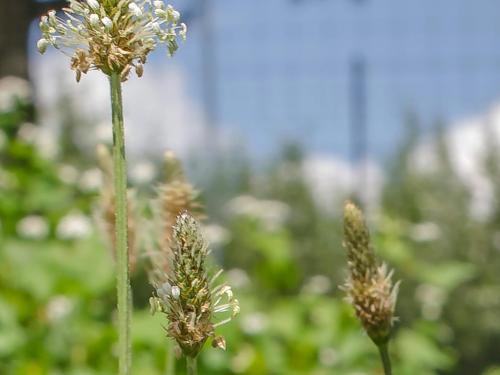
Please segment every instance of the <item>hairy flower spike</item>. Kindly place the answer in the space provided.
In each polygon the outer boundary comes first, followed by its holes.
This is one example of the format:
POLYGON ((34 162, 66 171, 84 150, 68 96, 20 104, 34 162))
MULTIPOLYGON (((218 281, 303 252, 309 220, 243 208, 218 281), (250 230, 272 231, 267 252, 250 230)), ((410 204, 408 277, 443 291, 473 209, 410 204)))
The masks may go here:
POLYGON ((215 328, 230 321, 239 311, 238 301, 234 298, 230 287, 226 285, 213 286, 215 278, 220 275, 220 271, 210 281, 206 269, 206 262, 209 252, 207 245, 202 236, 199 226, 193 217, 185 212, 178 216, 176 224, 173 231, 175 244, 172 256, 172 271, 165 285, 155 285, 156 295, 150 300, 153 311, 162 311, 167 315, 169 322, 167 331, 169 336, 175 339, 184 354, 189 357, 196 357, 202 348, 207 339, 213 337, 212 346, 225 349, 226 345, 224 338, 214 335, 215 328), (219 313, 226 313, 231 312, 230 316, 218 322, 214 322, 214 316, 219 313))
POLYGON ((152 264, 152 268, 149 274, 150 279, 153 284, 160 284, 166 281, 171 269, 170 260, 175 242, 173 239, 173 228, 179 215, 186 210, 198 220, 203 218, 202 209, 202 205, 198 202, 199 192, 187 181, 180 161, 173 152, 169 151, 165 154, 165 182, 160 185, 158 189, 158 197, 154 203, 155 220, 158 242, 155 244, 156 250, 150 252, 150 259, 152 264))
POLYGON ((385 264, 378 265, 374 251, 371 245, 369 231, 367 227, 361 210, 349 201, 344 207, 344 246, 347 251, 349 274, 343 288, 347 294, 347 300, 353 305, 356 314, 371 339, 378 345, 384 345, 389 339, 393 324, 396 319, 394 313, 398 290, 399 282, 393 286, 391 281, 392 271, 388 272, 385 264))
POLYGON ((136 68, 140 64, 144 64, 148 54, 160 44, 166 44, 169 55, 173 55, 178 48, 177 38, 185 39, 187 27, 183 24, 179 24, 180 13, 171 6, 165 6, 162 1, 140 0, 68 0, 68 7, 64 9, 65 18, 58 18, 55 11, 49 11, 46 16, 42 16, 39 24, 42 35, 36 46, 42 55, 50 45, 60 50, 71 58, 71 69, 75 71, 78 80, 91 69, 100 70, 106 74, 119 73, 123 80, 127 79, 133 66, 138 74, 142 74, 142 68, 136 68))
POLYGON ((166 183, 159 186, 159 199, 160 215, 162 220, 163 242, 162 247, 171 247, 172 235, 172 229, 177 220, 177 216, 183 212, 188 211, 198 219, 202 219, 202 206, 198 201, 199 193, 187 180, 181 163, 174 153, 169 151, 165 155, 165 159, 166 183))

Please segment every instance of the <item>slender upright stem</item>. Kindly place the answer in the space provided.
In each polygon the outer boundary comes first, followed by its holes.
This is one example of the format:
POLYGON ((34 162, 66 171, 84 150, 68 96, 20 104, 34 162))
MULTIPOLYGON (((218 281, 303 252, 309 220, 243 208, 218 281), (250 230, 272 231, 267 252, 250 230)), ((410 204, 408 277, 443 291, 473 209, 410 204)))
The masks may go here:
POLYGON ((113 129, 113 150, 114 172, 115 206, 115 212, 117 283, 118 325, 119 375, 130 375, 131 354, 130 341, 130 319, 131 299, 128 262, 129 263, 127 232, 127 220, 128 216, 127 201, 127 181, 125 147, 125 142, 120 74, 113 73, 110 77, 113 129))
POLYGON ((176 359, 175 358, 174 347, 174 343, 172 339, 168 339, 167 341, 166 360, 166 371, 165 375, 175 375, 175 370, 176 362, 175 364, 176 359))
POLYGON ((385 375, 392 375, 391 364, 391 363, 388 351, 388 344, 386 343, 384 344, 378 345, 378 347, 381 358, 383 364, 384 370, 385 375))
POLYGON ((192 357, 186 357, 187 367, 187 375, 197 375, 197 359, 192 357))

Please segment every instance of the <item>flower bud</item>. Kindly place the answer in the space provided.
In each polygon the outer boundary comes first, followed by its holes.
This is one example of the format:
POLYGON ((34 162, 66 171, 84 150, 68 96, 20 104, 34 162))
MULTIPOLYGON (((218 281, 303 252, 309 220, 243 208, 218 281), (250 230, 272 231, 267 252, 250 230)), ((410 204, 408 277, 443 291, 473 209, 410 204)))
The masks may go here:
POLYGON ((98 1, 96 0, 87 0, 87 4, 94 10, 98 10, 100 7, 100 5, 98 1))
POLYGON ((153 22, 151 25, 152 30, 156 33, 157 33, 161 32, 161 28, 158 22, 153 22))
POLYGON ((160 9, 164 8, 164 2, 159 0, 155 0, 154 3, 153 2, 155 8, 159 8, 160 9))
POLYGON ((49 44, 49 43, 46 39, 42 38, 43 39, 38 40, 37 44, 37 48, 40 53, 43 54, 45 53, 47 48, 49 44))
POLYGON ((187 25, 185 23, 181 23, 180 27, 181 27, 179 34, 183 40, 186 40, 187 34, 187 25))
POLYGON ((129 11, 137 17, 140 17, 142 15, 142 11, 141 10, 138 6, 138 5, 132 2, 128 5, 129 11))
POLYGON ((171 294, 173 298, 177 300, 178 298, 179 300, 180 294, 180 288, 177 286, 172 286, 171 290, 171 294))
POLYGON ((171 22, 176 23, 180 18, 180 13, 174 9, 171 5, 168 5, 167 8, 167 13, 168 17, 171 22))
POLYGON ((94 27, 99 25, 100 19, 99 21, 99 16, 96 14, 91 14, 89 18, 89 21, 92 26, 94 26, 94 27))
POLYGON ((136 73, 139 78, 142 77, 144 70, 143 65, 141 63, 137 63, 135 67, 135 69, 136 73))
POLYGON ((53 27, 57 26, 57 22, 56 13, 54 10, 52 10, 48 12, 48 21, 49 25, 53 27))
POLYGON ((111 19, 107 17, 105 17, 101 20, 104 25, 107 29, 112 29, 113 25, 113 23, 111 19))

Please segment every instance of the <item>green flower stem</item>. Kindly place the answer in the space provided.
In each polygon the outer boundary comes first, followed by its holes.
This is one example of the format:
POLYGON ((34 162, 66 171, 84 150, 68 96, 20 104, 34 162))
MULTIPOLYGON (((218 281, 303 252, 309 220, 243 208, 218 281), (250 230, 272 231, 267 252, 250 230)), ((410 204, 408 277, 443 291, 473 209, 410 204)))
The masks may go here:
POLYGON ((168 339, 167 341, 166 360, 166 375, 175 375, 176 358, 175 357, 175 347, 174 343, 172 339, 168 339))
POLYGON ((384 344, 378 345, 378 347, 381 358, 383 364, 384 370, 385 375, 392 375, 391 364, 391 363, 388 351, 388 344, 386 343, 384 344))
POLYGON ((130 335, 130 323, 131 297, 129 275, 129 261, 127 231, 128 226, 127 221, 128 217, 127 200, 127 179, 125 149, 125 143, 121 86, 121 78, 119 73, 112 73, 110 77, 113 129, 113 152, 114 170, 116 246, 118 322, 119 375, 130 375, 131 356, 130 335))
POLYGON ((187 375, 197 375, 197 359, 189 356, 186 357, 187 367, 187 375))

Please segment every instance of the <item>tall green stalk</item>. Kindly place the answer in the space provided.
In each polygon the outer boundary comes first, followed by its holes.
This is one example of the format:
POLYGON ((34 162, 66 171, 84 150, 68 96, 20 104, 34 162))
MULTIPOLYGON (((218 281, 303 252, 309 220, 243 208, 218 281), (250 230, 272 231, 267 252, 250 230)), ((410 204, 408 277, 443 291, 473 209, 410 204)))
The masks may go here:
POLYGON ((129 261, 127 231, 128 226, 127 221, 128 216, 127 201, 127 181, 123 111, 120 74, 116 73, 112 73, 110 77, 113 129, 113 154, 114 170, 116 246, 117 288, 118 326, 119 375, 130 375, 131 354, 130 333, 130 322, 131 298, 129 274, 129 261))
POLYGON ((166 358, 166 370, 165 375, 175 375, 176 360, 175 355, 175 347, 174 343, 172 339, 168 339, 167 341, 166 358))
POLYGON ((386 343, 384 344, 378 345, 378 347, 381 358, 383 364, 384 370, 385 375, 392 375, 391 364, 390 357, 388 351, 388 344, 386 343))
POLYGON ((188 356, 186 357, 187 367, 187 375, 197 375, 197 361, 196 357, 192 357, 188 356))

